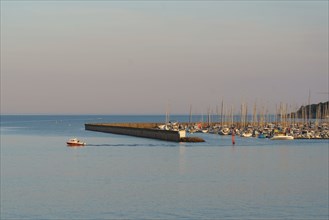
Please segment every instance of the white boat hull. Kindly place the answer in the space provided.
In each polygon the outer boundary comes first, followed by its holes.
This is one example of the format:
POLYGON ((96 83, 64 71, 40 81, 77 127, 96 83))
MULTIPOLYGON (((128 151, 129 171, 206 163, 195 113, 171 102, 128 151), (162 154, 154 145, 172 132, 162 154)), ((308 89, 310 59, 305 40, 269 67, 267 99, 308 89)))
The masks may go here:
POLYGON ((243 133, 242 135, 241 133, 241 137, 252 137, 252 133, 243 133))
POLYGON ((269 139, 274 140, 292 140, 295 138, 293 136, 281 135, 276 135, 271 138, 269 139))

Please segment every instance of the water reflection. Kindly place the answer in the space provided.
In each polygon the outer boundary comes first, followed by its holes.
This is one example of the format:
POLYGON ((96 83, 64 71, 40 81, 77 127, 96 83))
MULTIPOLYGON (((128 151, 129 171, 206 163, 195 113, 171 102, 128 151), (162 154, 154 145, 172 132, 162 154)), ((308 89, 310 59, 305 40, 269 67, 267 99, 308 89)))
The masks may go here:
POLYGON ((280 169, 282 169, 284 171, 289 169, 289 148, 286 146, 282 147, 280 147, 279 150, 279 159, 280 169))
POLYGON ((186 146, 184 144, 180 144, 179 149, 179 172, 180 174, 184 174, 186 171, 186 165, 185 156, 186 146))
POLYGON ((136 218, 136 211, 140 214, 139 218, 170 218, 174 216, 189 216, 193 218, 239 218, 260 219, 281 217, 285 218, 326 218, 328 211, 328 147, 320 144, 310 146, 306 144, 293 145, 293 141, 287 144, 262 145, 256 140, 238 139, 238 145, 232 146, 230 138, 220 139, 216 136, 205 144, 195 145, 170 143, 152 140, 129 138, 123 136, 112 138, 94 136, 89 142, 94 144, 81 148, 67 148, 63 137, 21 136, 2 136, 1 142, 1 200, 4 211, 1 218, 15 218, 14 213, 18 213, 21 217, 32 218, 37 215, 44 219, 51 218, 48 210, 52 209, 58 218, 128 218, 136 218))

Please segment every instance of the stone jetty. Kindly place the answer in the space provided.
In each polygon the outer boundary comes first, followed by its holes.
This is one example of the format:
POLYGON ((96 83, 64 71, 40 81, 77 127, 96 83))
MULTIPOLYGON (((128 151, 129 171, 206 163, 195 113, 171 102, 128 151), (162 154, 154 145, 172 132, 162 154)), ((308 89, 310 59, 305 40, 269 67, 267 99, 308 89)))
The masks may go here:
POLYGON ((179 142, 204 142, 203 138, 191 137, 186 137, 186 129, 160 129, 162 125, 161 123, 103 123, 101 124, 85 124, 85 129, 91 131, 110 133, 140 137, 156 139, 168 141, 179 142))

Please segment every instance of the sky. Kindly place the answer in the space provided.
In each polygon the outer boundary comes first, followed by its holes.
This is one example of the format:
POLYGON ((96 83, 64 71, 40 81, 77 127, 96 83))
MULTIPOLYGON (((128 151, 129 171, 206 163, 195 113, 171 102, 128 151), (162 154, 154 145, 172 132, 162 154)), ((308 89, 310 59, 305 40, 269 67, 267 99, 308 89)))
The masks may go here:
POLYGON ((260 108, 265 106, 271 113, 281 103, 287 104, 292 111, 303 105, 328 101, 328 1, 117 1, 17 1, 1 0, 1 114, 165 114, 167 110, 172 114, 189 114, 191 105, 194 114, 203 114, 209 110, 214 111, 223 102, 225 107, 239 110, 242 103, 247 103, 249 110, 256 104, 260 108))

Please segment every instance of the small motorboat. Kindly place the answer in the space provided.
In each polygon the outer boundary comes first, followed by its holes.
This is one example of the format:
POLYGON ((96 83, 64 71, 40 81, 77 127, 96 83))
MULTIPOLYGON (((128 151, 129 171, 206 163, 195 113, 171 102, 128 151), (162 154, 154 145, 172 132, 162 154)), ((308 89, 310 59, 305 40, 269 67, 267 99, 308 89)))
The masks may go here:
POLYGON ((68 146, 85 146, 86 144, 86 143, 81 141, 76 138, 72 138, 70 139, 66 142, 68 146))
POLYGON ((251 137, 252 137, 252 132, 246 131, 248 132, 243 132, 241 135, 241 137, 248 137, 246 138, 251 137))
POLYGON ((220 129, 218 133, 218 134, 223 135, 228 135, 230 133, 230 129, 226 127, 225 127, 221 129, 220 129))
POLYGON ((283 134, 277 134, 275 135, 269 139, 273 140, 293 140, 294 138, 295 137, 283 134))

